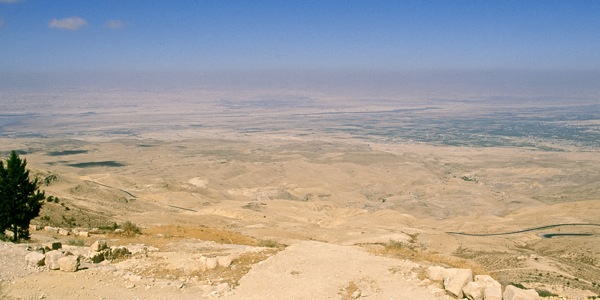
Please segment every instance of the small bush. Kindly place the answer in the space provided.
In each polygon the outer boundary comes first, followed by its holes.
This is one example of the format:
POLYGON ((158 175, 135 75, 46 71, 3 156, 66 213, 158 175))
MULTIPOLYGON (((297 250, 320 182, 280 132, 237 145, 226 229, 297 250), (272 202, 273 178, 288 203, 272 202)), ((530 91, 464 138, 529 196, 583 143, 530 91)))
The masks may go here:
POLYGON ((261 247, 278 248, 282 248, 285 246, 268 238, 267 240, 260 240, 259 245, 261 247))
POLYGON ((523 284, 517 283, 508 283, 511 285, 516 287, 520 289, 527 289, 523 284))
POLYGON ((543 289, 536 289, 536 291, 540 297, 557 297, 558 295, 551 292, 547 290, 543 289))
POLYGON ((141 234, 141 230, 138 226, 133 223, 129 221, 126 221, 119 226, 123 231, 123 234, 130 236, 132 236, 136 234, 141 234))
POLYGON ((81 239, 72 239, 68 241, 68 245, 75 246, 83 246, 85 245, 85 241, 81 239))
POLYGON ((477 182, 477 179, 470 177, 466 176, 462 176, 461 179, 468 182, 477 182))
POLYGON ((384 244, 385 249, 389 251, 392 250, 397 250, 401 249, 405 246, 402 242, 395 240, 388 240, 390 241, 386 244, 384 244))

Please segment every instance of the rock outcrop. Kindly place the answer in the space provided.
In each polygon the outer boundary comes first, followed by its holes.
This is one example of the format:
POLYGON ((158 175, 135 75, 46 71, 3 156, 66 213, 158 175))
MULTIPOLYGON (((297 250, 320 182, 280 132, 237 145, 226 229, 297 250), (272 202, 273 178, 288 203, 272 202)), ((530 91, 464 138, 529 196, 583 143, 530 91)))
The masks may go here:
POLYGON ((463 297, 463 289, 468 283, 472 282, 473 278, 472 270, 468 269, 457 269, 453 268, 451 269, 447 269, 444 279, 444 289, 453 296, 462 299, 463 297))
POLYGON ((34 267, 43 266, 45 265, 45 255, 42 253, 36 252, 32 252, 28 254, 25 258, 27 262, 28 266, 34 267))
POLYGON ((501 284, 488 275, 475 275, 475 282, 479 283, 483 288, 483 299, 488 300, 502 300, 502 288, 501 284))
POLYGON ((56 270, 60 269, 60 266, 58 260, 62 257, 64 257, 64 255, 61 251, 57 250, 53 250, 46 253, 45 254, 45 265, 51 270, 56 270))
POLYGON ((425 274, 432 282, 441 282, 446 293, 456 298, 461 299, 466 298, 470 300, 527 300, 538 299, 538 295, 536 291, 532 289, 528 290, 524 290, 513 286, 507 286, 503 295, 501 284, 488 275, 477 275, 473 277, 471 269, 462 269, 446 268, 439 266, 431 266, 426 269, 425 274))
POLYGON ((80 264, 80 260, 79 256, 71 255, 67 256, 65 256, 58 259, 58 264, 61 271, 70 272, 76 272, 79 268, 80 264))
POLYGON ((533 289, 521 289, 515 286, 509 285, 508 286, 507 285, 503 294, 503 299, 506 300, 535 300, 539 299, 539 296, 537 292, 533 289))

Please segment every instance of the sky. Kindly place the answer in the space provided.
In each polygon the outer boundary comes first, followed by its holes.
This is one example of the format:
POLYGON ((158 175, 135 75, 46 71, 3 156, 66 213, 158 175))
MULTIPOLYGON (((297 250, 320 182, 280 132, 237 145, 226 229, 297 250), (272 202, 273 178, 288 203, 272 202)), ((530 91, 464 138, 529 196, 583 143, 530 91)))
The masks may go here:
POLYGON ((11 74, 64 74, 132 72, 154 74, 158 73, 236 71, 294 72, 300 70, 322 71, 343 70, 374 72, 426 72, 440 70, 554 72, 600 72, 600 1, 596 0, 503 0, 440 0, 405 1, 353 0, 262 0, 217 0, 213 1, 193 0, 0 0, 0 76, 11 74))

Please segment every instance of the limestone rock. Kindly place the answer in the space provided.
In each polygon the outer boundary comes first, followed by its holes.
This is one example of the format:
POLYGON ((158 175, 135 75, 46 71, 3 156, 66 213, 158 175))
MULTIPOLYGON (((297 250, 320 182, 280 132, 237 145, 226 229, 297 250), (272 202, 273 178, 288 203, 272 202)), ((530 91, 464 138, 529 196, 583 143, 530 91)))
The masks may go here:
POLYGON ((207 267, 206 263, 207 259, 206 257, 202 256, 199 259, 198 266, 201 271, 206 271, 207 267))
POLYGON ((475 275, 475 282, 480 283, 483 287, 483 296, 485 300, 502 300, 502 287, 500 283, 488 275, 475 275))
POLYGON ((107 244, 105 240, 99 240, 95 242, 90 246, 90 249, 91 251, 98 252, 108 248, 107 244))
POLYGON ((45 265, 51 270, 56 270, 60 269, 60 266, 58 260, 62 257, 64 257, 64 255, 61 251, 55 250, 45 253, 45 265))
POLYGON ((61 271, 70 272, 76 272, 78 269, 80 265, 80 260, 79 256, 71 255, 69 256, 65 256, 58 259, 58 263, 61 271))
POLYGON ((222 283, 216 286, 216 292, 221 295, 225 294, 226 293, 230 290, 230 288, 229 284, 225 282, 226 283, 222 283))
POLYGON ((88 231, 78 231, 77 235, 81 237, 88 237, 90 236, 88 231))
POLYGON ((473 280, 472 270, 468 269, 460 269, 452 268, 450 269, 446 269, 446 275, 444 279, 444 289, 449 293, 454 296, 458 298, 462 298, 463 294, 462 290, 467 284, 473 280))
POLYGON ((539 296, 537 292, 533 289, 521 289, 511 285, 507 285, 505 289, 503 296, 503 300, 535 300, 539 299, 539 296))
POLYGON ((470 300, 483 300, 484 298, 483 289, 484 291, 484 286, 479 282, 478 282, 472 281, 474 282, 469 282, 462 290, 465 297, 470 300))
POLYGON ((87 257, 93 262, 91 263, 99 263, 105 260, 105 258, 104 251, 90 251, 90 252, 87 257))
POLYGON ((67 236, 70 234, 70 231, 66 229, 60 228, 58 231, 59 236, 60 235, 67 236))
POLYGON ((45 255, 41 253, 37 252, 32 252, 28 254, 27 254, 25 258, 27 262, 28 265, 32 267, 43 266, 44 266, 45 262, 45 255))
POLYGON ((60 229, 53 227, 49 226, 45 226, 44 229, 46 231, 52 232, 54 233, 58 233, 58 230, 60 229))
POLYGON ((206 259, 206 268, 210 270, 211 269, 215 269, 217 266, 218 265, 218 261, 216 257, 210 257, 206 259))
POLYGON ((218 262, 218 265, 222 267, 226 268, 230 266, 232 262, 232 257, 228 255, 226 256, 220 256, 217 258, 218 262))
POLYGON ((443 281, 446 275, 446 268, 439 266, 432 266, 427 268, 426 274, 429 279, 433 281, 443 281))

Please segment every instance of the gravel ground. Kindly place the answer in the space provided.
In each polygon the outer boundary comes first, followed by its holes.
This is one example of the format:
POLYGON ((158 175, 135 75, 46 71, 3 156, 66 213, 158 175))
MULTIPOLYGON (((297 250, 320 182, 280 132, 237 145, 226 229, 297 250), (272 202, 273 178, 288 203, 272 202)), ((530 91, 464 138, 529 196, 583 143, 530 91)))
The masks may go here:
POLYGON ((254 266, 250 272, 240 280, 240 285, 234 290, 235 294, 222 299, 350 299, 354 298, 369 299, 449 299, 443 291, 431 285, 426 281, 422 282, 412 270, 419 266, 413 262, 405 261, 372 255, 355 246, 345 246, 309 241, 292 245, 276 255, 254 266))

